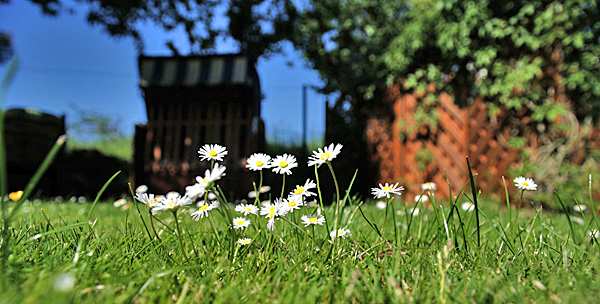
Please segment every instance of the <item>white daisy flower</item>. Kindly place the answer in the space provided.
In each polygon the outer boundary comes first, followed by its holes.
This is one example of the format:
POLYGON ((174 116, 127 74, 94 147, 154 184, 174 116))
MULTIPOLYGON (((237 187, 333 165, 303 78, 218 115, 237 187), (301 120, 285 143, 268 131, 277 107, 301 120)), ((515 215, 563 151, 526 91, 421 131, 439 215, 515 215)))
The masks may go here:
POLYGON ((271 161, 270 166, 271 167, 273 172, 280 174, 286 174, 290 175, 292 174, 291 169, 297 167, 298 165, 295 156, 288 154, 282 154, 284 155, 279 155, 277 156, 271 161))
POLYGON ((417 195, 414 197, 414 201, 415 203, 420 201, 423 202, 427 202, 429 199, 427 195, 423 194, 422 195, 420 194, 421 195, 417 195))
POLYGON ((337 229, 337 231, 331 231, 330 236, 332 238, 338 237, 345 238, 349 236, 351 236, 351 232, 349 229, 345 228, 339 228, 341 229, 337 229))
POLYGON ((432 190, 436 190, 437 188, 435 183, 431 182, 427 182, 422 184, 421 183, 421 187, 423 191, 432 190))
POLYGON ((196 178, 197 183, 206 190, 209 190, 215 184, 213 183, 221 178, 227 174, 225 174, 226 166, 222 166, 217 163, 218 164, 215 164, 212 170, 208 169, 205 171, 205 175, 204 177, 198 176, 196 178))
POLYGON ((271 158, 269 155, 262 153, 254 153, 247 159, 247 163, 246 168, 247 168, 253 171, 258 171, 264 169, 268 169, 270 164, 271 158))
POLYGON ((318 151, 313 151, 313 155, 309 156, 309 160, 308 165, 310 167, 314 165, 319 166, 336 158, 341 151, 343 145, 339 144, 332 144, 323 148, 318 148, 318 151))
POLYGON ((167 198, 172 199, 176 199, 182 196, 181 195, 181 194, 175 191, 171 191, 166 194, 166 196, 167 198))
POLYGON ((186 192, 186 195, 193 199, 194 200, 199 197, 203 196, 206 190, 204 186, 198 183, 188 186, 185 188, 186 192))
POLYGON ((251 224, 250 220, 247 219, 242 217, 238 217, 233 219, 233 228, 238 229, 242 229, 246 228, 251 224))
POLYGON ((416 208, 411 208, 408 210, 408 214, 412 214, 414 216, 418 216, 420 212, 420 210, 417 206, 416 208))
POLYGON ((473 203, 469 202, 465 202, 461 204, 461 207, 464 211, 473 212, 475 207, 473 203))
POLYGON ((264 215, 265 217, 269 219, 280 216, 285 216, 287 213, 287 206, 286 208, 287 203, 282 200, 278 198, 277 198, 275 202, 276 203, 267 202, 263 205, 260 211, 260 215, 264 215))
POLYGON ((253 241, 249 238, 241 238, 243 239, 238 239, 237 243, 243 246, 248 245, 253 241))
POLYGON ((214 209, 216 209, 219 205, 218 201, 213 201, 212 203, 208 204, 204 202, 202 202, 202 204, 198 206, 198 210, 192 213, 191 212, 191 217, 196 221, 197 221, 201 218, 208 217, 208 212, 214 209))
POLYGON ((324 216, 320 215, 319 216, 315 215, 309 215, 311 216, 305 215, 304 214, 301 218, 302 223, 305 224, 305 228, 306 227, 310 225, 322 225, 325 223, 325 219, 324 216))
POLYGON ((378 199, 385 196, 385 197, 390 198, 390 194, 402 195, 400 191, 404 190, 404 186, 398 186, 398 183, 392 185, 387 183, 386 182, 383 186, 380 182, 379 187, 380 188, 372 188, 372 195, 374 195, 375 199, 378 199))
POLYGON ((235 211, 238 212, 239 212, 246 216, 249 214, 257 215, 259 211, 258 207, 250 204, 240 204, 235 207, 235 211))
POLYGON ((535 184, 534 180, 530 178, 526 178, 522 176, 521 176, 514 179, 515 186, 520 189, 527 190, 537 190, 537 184, 535 184))
POLYGON ((588 233, 589 236, 594 238, 599 239, 600 237, 600 231, 597 229, 591 229, 588 233))
POLYGON ((217 144, 206 144, 201 148, 198 151, 201 161, 208 160, 210 160, 223 161, 223 157, 227 155, 229 153, 228 152, 225 147, 222 146, 217 144))
POLYGON ((192 204, 192 200, 186 196, 167 195, 165 196, 161 196, 159 200, 157 205, 151 210, 153 214, 163 210, 174 211, 178 210, 180 207, 190 205, 192 204))
POLYGON ((270 217, 267 223, 266 229, 270 231, 274 231, 275 229, 275 217, 272 217, 271 219, 270 217))
POLYGON ((284 208, 286 208, 286 213, 291 212, 292 212, 299 209, 303 206, 302 200, 302 196, 300 195, 290 195, 287 199, 283 200, 284 208))
POLYGON ((120 199, 116 201, 113 204, 114 207, 120 207, 124 206, 127 202, 127 200, 125 199, 120 199))
POLYGON ((146 193, 148 190, 148 186, 144 185, 141 185, 137 187, 135 191, 137 193, 146 193))
MULTIPOLYGON (((270 191, 271 189, 271 187, 269 186, 261 186, 258 191, 258 193, 266 193, 270 191)), ((257 192, 255 191, 250 191, 248 194, 248 198, 256 198, 257 192)))
POLYGON ((584 212, 587 208, 587 206, 585 205, 574 205, 573 208, 574 211, 577 212, 584 212))
POLYGON ((386 202, 382 201, 378 201, 376 204, 376 208, 382 210, 384 210, 385 209, 387 205, 386 202))
POLYGON ((304 185, 297 185, 296 187, 292 193, 294 195, 300 195, 304 197, 316 196, 316 193, 309 191, 310 190, 316 188, 316 184, 313 180, 307 179, 304 185))
POLYGON ((76 281, 76 279, 74 275, 67 273, 62 273, 57 276, 52 283, 52 286, 55 291, 62 292, 67 293, 65 292, 70 292, 74 288, 76 281))
POLYGON ((585 222, 582 218, 573 216, 570 216, 571 221, 576 223, 580 225, 584 225, 585 223, 585 222))

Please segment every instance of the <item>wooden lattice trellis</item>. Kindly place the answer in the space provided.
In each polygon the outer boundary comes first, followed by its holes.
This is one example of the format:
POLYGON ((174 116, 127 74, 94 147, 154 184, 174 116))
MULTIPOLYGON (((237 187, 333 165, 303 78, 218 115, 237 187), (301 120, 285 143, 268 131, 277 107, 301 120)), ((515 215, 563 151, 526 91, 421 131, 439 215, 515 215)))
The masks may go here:
POLYGON ((439 116, 438 124, 434 127, 421 127, 400 137, 400 124, 409 125, 414 123, 413 116, 421 95, 396 93, 393 99, 393 120, 371 117, 366 130, 372 163, 379 166, 379 182, 399 182, 407 188, 405 194, 411 197, 420 193, 422 183, 433 182, 438 185, 438 193, 445 196, 449 195, 446 174, 455 195, 468 180, 466 156, 470 159, 472 168, 477 175, 478 188, 497 193, 503 189, 502 176, 506 175, 509 169, 517 164, 519 153, 516 149, 511 149, 504 139, 509 137, 510 127, 503 123, 502 114, 490 120, 485 103, 480 99, 475 100, 469 107, 461 108, 454 104, 451 96, 446 93, 439 94, 436 110, 439 116))

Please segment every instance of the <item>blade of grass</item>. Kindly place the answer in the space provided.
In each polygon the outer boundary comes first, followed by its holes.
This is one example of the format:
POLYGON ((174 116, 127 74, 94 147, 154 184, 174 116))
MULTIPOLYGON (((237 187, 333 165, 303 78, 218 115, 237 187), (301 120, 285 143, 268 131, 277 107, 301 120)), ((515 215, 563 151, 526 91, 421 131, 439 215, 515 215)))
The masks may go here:
POLYGON ((121 171, 118 171, 106 182, 98 193, 87 215, 88 219, 90 219, 92 213, 99 199, 105 190, 112 181, 117 175, 121 173, 121 171))
POLYGON ((448 223, 453 214, 454 210, 456 210, 456 213, 458 217, 460 226, 462 231, 463 240, 465 247, 465 252, 468 252, 468 248, 465 230, 464 223, 462 220, 459 210, 456 204, 459 198, 468 184, 470 182, 466 182, 461 189, 457 195, 455 200, 452 199, 452 191, 447 173, 444 169, 444 171, 446 176, 446 180, 448 185, 449 191, 449 197, 451 202, 452 200, 452 206, 453 206, 450 211, 447 220, 448 223))
POLYGON ((89 224, 85 222, 79 222, 81 223, 76 223, 69 225, 60 227, 43 233, 37 234, 29 239, 28 238, 26 242, 30 242, 41 238, 50 235, 60 232, 68 230, 73 229, 87 225, 89 224))
POLYGON ((571 231, 572 239, 573 237, 573 242, 576 243, 575 234, 573 226, 568 211, 566 207, 562 201, 560 197, 556 191, 554 191, 554 193, 558 200, 561 206, 562 207, 571 231))
POLYGON ((130 189, 130 194, 132 195, 132 199, 133 203, 134 204, 139 215, 146 232, 149 237, 151 241, 153 241, 153 237, 151 235, 143 217, 140 210, 139 209, 138 203, 133 191, 131 183, 128 183, 129 191, 130 189))
POLYGON ((588 189, 589 193, 590 203, 592 211, 593 217, 594 215, 594 220, 596 224, 596 229, 600 228, 599 227, 599 225, 596 212, 595 209, 594 202, 592 194, 592 174, 590 174, 589 177, 589 184, 588 189))
POLYGON ((382 235, 378 228, 367 218, 362 209, 359 205, 358 208, 361 214, 366 221, 377 233, 381 238, 382 236, 382 235))
MULTIPOLYGON (((498 235, 507 245, 507 246, 511 252, 511 253, 515 254, 514 248, 512 247, 511 243, 509 243, 505 236, 506 234, 507 233, 503 230, 502 225, 499 225, 502 230, 504 234, 504 237, 503 235, 487 217, 485 214, 486 213, 481 212, 482 216, 490 223, 492 223, 491 225, 498 235)), ((478 229, 477 231, 479 231, 479 226, 478 229)))
MULTIPOLYGON (((536 213, 536 214, 531 223, 529 227, 527 235, 523 244, 523 249, 526 248, 528 240, 530 236, 533 231, 533 227, 537 219, 541 213, 542 212, 542 208, 540 208, 536 213)), ((574 242, 574 239, 573 240, 574 242)))
POLYGON ((480 230, 479 209, 478 205, 477 192, 473 174, 472 171, 468 156, 467 155, 466 159, 468 167, 469 177, 471 185, 473 198, 475 209, 476 220, 477 226, 477 235, 478 247, 481 247, 480 230))

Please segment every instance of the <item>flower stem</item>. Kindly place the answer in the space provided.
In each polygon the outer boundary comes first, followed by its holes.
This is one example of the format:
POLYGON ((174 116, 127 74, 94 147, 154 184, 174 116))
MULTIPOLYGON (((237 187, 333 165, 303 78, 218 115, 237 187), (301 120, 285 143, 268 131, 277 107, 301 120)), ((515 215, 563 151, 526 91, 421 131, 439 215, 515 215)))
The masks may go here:
POLYGON ((148 210, 150 221, 151 227, 157 239, 161 244, 162 242, 162 241, 157 232, 154 226, 153 216, 152 213, 151 209, 148 208, 148 210))
POLYGON ((311 247, 311 252, 314 248, 314 241, 315 235, 314 237, 315 233, 315 225, 312 225, 312 232, 311 247))
POLYGON ((280 199, 282 199, 284 194, 285 182, 285 180, 286 174, 283 174, 283 179, 282 183, 281 194, 280 199))
MULTIPOLYGON (((332 167, 329 161, 326 162, 326 163, 331 173, 333 178, 336 191, 336 198, 335 196, 336 202, 335 200, 336 208, 334 226, 334 231, 336 231, 339 229, 340 215, 339 209, 340 207, 340 201, 339 188, 336 176, 332 167)), ((334 243, 335 251, 337 251, 339 245, 338 238, 334 238, 334 243)), ((332 263, 333 265, 334 258, 333 253, 332 256, 332 263)))
MULTIPOLYGON (((392 219, 393 223, 394 231, 394 237, 395 235, 394 243, 396 243, 397 244, 399 240, 398 237, 398 228, 396 222, 395 216, 396 212, 395 211, 393 198, 392 200, 388 200, 388 204, 391 204, 392 219)), ((387 208, 387 205, 386 206, 387 208)))
POLYGON ((181 250, 184 257, 189 264, 191 264, 191 262, 187 256, 186 252, 185 251, 182 239, 182 235, 180 227, 178 221, 177 212, 176 210, 172 212, 175 220, 177 231, 177 235, 178 237, 181 250))
POLYGON ((334 227, 334 230, 338 228, 339 219, 340 215, 339 211, 340 203, 340 198, 338 182, 332 166, 330 162, 326 162, 332 175, 334 182, 334 183, 336 190, 336 212, 335 216, 336 216, 334 227))
POLYGON ((327 217, 324 206, 323 205, 323 201, 320 187, 319 178, 318 174, 317 165, 314 165, 316 182, 317 183, 317 187, 319 199, 321 210, 323 211, 323 215, 325 218, 325 224, 327 231, 327 235, 331 234, 330 233, 330 229, 329 229, 327 217))
POLYGON ((213 232, 215 235, 218 243, 220 244, 220 238, 218 233, 213 223, 212 218, 207 215, 207 217, 209 221, 211 227, 213 231, 213 232))
POLYGON ((259 170, 260 177, 259 182, 259 186, 255 191, 256 196, 254 204, 257 207, 260 200, 259 195, 260 197, 260 189, 262 188, 263 178, 262 170, 259 170))
POLYGON ((385 211, 384 215, 384 219, 383 224, 381 230, 382 237, 385 242, 385 237, 384 235, 386 223, 387 217, 390 201, 390 197, 387 198, 387 199, 385 211))
MULTIPOLYGON (((521 207, 523 196, 525 189, 522 189, 519 202, 518 207, 516 211, 516 213, 514 223, 515 228, 513 228, 513 230, 514 232, 514 229, 518 229, 518 224, 519 214, 521 207)), ((517 232, 518 234, 518 231, 517 232)))

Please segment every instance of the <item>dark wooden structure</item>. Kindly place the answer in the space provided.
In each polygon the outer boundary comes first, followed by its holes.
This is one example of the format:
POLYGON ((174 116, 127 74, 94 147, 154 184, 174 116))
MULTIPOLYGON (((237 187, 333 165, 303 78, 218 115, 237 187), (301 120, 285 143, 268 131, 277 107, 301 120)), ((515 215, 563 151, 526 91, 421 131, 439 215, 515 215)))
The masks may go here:
POLYGON ((139 57, 140 85, 145 101, 148 123, 136 126, 134 157, 134 185, 148 184, 151 192, 164 193, 171 190, 183 192, 186 186, 195 183, 195 176, 203 174, 209 163, 200 161, 197 152, 203 144, 219 144, 225 146, 229 152, 223 163, 227 168, 227 175, 220 184, 227 194, 235 193, 237 198, 251 190, 254 175, 245 168, 245 160, 251 153, 264 150, 264 124, 261 118, 261 97, 260 84, 253 57, 242 54, 197 56, 181 57, 139 57))
MULTIPOLYGON (((9 191, 23 190, 59 137, 66 132, 64 115, 59 117, 29 109, 8 109, 4 115, 6 155, 9 191)), ((45 195, 56 195, 63 192, 66 185, 62 182, 65 154, 63 146, 53 162, 44 174, 36 187, 36 195, 39 191, 45 195)))

